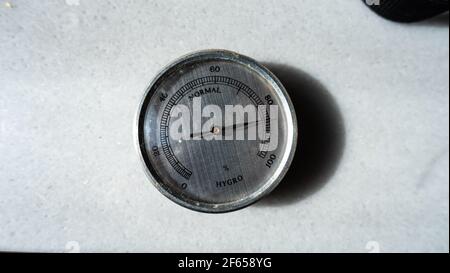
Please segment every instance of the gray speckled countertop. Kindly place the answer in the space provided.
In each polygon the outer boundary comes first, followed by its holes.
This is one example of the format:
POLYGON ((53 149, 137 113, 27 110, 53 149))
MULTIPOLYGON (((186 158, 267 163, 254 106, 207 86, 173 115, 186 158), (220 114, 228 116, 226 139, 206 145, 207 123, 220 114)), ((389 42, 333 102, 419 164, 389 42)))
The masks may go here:
POLYGON ((51 1, 1 0, 0 6, 0 250, 27 251, 306 251, 382 252, 401 251, 449 251, 449 38, 448 17, 411 25, 391 23, 376 16, 358 1, 305 0, 301 1, 167 1, 101 1, 67 0, 51 1), (307 159, 294 163, 295 170, 273 195, 250 207, 233 213, 216 215, 202 214, 182 208, 165 198, 148 182, 135 148, 133 133, 134 118, 143 92, 158 70, 174 59, 188 52, 208 48, 225 48, 247 55, 267 64, 286 82, 292 95, 299 98, 296 108, 308 129, 327 132, 323 148, 316 142, 305 148, 307 159))

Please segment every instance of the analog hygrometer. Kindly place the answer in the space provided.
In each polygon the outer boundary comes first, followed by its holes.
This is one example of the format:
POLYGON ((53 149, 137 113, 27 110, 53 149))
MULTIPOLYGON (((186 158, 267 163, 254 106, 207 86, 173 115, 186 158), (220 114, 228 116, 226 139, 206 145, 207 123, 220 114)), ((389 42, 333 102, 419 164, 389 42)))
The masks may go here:
POLYGON ((137 122, 137 135, 140 153, 149 177, 158 190, 173 201, 190 209, 205 212, 223 212, 235 210, 249 205, 271 191, 280 181, 289 167, 295 151, 297 138, 297 124, 293 106, 284 88, 277 78, 267 69, 252 59, 233 52, 221 50, 207 50, 190 54, 177 60, 161 71, 147 89, 139 110, 137 122))

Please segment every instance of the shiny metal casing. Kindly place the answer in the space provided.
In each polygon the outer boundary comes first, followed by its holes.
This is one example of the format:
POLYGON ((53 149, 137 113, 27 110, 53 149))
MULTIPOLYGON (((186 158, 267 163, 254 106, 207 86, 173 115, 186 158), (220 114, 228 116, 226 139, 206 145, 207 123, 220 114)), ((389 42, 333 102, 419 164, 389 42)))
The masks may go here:
MULTIPOLYGON (((161 71, 149 85, 141 102, 137 115, 135 131, 139 153, 145 167, 145 171, 156 188, 167 197, 178 204, 193 210, 212 213, 233 211, 248 206, 273 190, 279 183, 289 168, 295 152, 297 140, 297 121, 293 105, 286 91, 280 81, 266 68, 254 60, 234 52, 222 50, 205 50, 189 54, 175 61, 161 71), (271 95, 281 114, 278 131, 281 136, 281 146, 277 152, 276 162, 271 168, 264 167, 267 159, 255 156, 255 142, 242 140, 226 141, 188 141, 181 143, 164 140, 164 130, 160 128, 161 122, 166 120, 164 113, 171 101, 181 96, 176 94, 186 86, 198 79, 204 84, 178 94, 188 93, 204 86, 216 86, 221 93, 201 97, 208 103, 220 105, 242 103, 243 105, 258 102, 256 98, 271 95), (244 179, 227 188, 218 186, 222 179, 239 177, 239 173, 244 179), (221 66, 221 72, 213 76, 208 69, 213 65, 221 66), (183 172, 182 168, 170 163, 171 155, 187 170, 183 172), (167 100, 157 99, 160 93, 168 94, 167 100), (155 157, 152 148, 156 147, 159 155, 155 157)), ((185 95, 179 101, 189 101, 185 95)))

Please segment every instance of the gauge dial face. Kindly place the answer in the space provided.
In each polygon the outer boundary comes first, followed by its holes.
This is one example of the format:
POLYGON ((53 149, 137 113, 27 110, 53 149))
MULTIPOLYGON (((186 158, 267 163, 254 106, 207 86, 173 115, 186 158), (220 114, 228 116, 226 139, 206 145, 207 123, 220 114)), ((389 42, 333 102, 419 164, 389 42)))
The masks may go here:
POLYGON ((183 57, 162 71, 149 87, 140 107, 137 123, 139 150, 151 180, 162 193, 177 203, 188 208, 204 212, 223 212, 235 210, 251 204, 269 192, 278 184, 290 165, 296 147, 297 129, 295 114, 289 98, 280 82, 265 68, 251 59, 229 51, 202 51, 183 57))

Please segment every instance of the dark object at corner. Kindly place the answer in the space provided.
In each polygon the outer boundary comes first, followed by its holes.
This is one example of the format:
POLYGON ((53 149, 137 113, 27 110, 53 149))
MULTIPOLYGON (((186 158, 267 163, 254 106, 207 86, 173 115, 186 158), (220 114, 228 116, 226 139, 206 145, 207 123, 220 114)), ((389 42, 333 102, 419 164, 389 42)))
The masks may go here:
POLYGON ((431 18, 438 15, 449 11, 449 0, 363 0, 363 2, 379 15, 390 20, 400 22, 416 22, 431 18))

